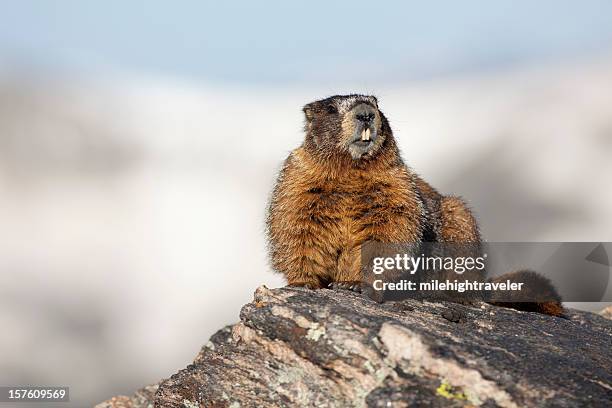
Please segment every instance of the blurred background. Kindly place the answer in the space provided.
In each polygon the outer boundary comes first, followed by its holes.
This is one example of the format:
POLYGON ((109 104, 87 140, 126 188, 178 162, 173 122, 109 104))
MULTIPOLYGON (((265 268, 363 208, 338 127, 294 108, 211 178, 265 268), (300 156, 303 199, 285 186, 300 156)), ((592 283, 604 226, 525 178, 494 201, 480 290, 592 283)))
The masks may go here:
POLYGON ((239 311, 258 285, 281 286, 284 282, 270 271, 266 258, 264 219, 267 199, 282 160, 302 141, 302 104, 337 93, 375 93, 391 123, 407 163, 443 192, 463 195, 478 216, 487 241, 612 241, 612 1, 440 1, 422 2, 322 1, 214 2, 30 1, 0 1, 0 328, 0 385, 69 385, 73 406, 86 406, 157 381, 186 366, 214 331, 237 320, 239 311))

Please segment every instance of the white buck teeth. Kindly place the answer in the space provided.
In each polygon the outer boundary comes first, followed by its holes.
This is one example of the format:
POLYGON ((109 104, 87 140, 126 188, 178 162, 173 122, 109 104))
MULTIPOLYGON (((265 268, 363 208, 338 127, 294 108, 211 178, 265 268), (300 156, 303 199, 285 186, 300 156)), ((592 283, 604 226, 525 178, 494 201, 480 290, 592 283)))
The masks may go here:
POLYGON ((362 129, 361 136, 361 140, 364 141, 369 141, 370 139, 370 129, 368 128, 363 130, 362 129))

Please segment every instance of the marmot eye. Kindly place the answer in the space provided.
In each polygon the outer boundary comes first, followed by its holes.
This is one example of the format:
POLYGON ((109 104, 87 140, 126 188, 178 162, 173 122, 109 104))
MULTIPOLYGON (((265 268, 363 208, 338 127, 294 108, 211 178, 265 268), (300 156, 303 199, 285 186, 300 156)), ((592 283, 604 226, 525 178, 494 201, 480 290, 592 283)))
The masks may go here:
POLYGON ((328 105, 327 108, 327 112, 331 114, 339 113, 336 107, 337 106, 332 105, 328 105))

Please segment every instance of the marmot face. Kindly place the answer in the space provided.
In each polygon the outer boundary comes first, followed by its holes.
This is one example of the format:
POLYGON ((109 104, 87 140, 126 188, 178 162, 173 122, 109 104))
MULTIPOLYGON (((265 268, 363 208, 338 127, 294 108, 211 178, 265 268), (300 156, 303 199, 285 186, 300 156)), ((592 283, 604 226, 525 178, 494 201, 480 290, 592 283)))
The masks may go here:
POLYGON ((305 129, 306 133, 306 147, 316 150, 323 156, 329 156, 333 154, 348 155, 354 160, 360 160, 375 156, 380 149, 386 137, 384 129, 388 128, 383 114, 379 111, 376 98, 372 96, 356 95, 337 95, 307 104, 303 109, 306 121, 305 129))

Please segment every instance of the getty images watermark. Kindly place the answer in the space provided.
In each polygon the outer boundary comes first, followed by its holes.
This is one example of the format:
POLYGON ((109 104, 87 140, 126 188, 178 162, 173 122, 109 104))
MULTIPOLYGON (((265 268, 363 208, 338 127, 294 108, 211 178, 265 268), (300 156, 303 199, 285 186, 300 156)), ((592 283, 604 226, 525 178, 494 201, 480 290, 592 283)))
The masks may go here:
POLYGON ((464 244, 442 243, 396 244, 369 242, 362 247, 362 278, 374 291, 394 294, 393 298, 418 296, 425 297, 443 294, 447 297, 458 296, 467 292, 483 299, 494 296, 497 301, 520 302, 543 301, 551 292, 537 285, 543 281, 523 278, 530 276, 519 272, 527 271, 532 272, 550 282, 565 301, 574 302, 589 302, 612 301, 612 290, 608 290, 611 272, 608 249, 612 249, 612 243, 589 243, 490 243, 464 244))
MULTIPOLYGON (((484 272, 487 253, 477 257, 463 256, 454 257, 450 256, 427 256, 423 254, 415 257, 406 253, 393 256, 373 258, 372 272, 376 275, 381 275, 386 271, 402 272, 414 276, 418 271, 428 272, 450 271, 459 275, 473 271, 484 272)), ((425 283, 407 279, 387 282, 381 278, 373 281, 372 285, 374 290, 381 291, 391 290, 428 292, 429 291, 455 291, 461 293, 468 291, 503 291, 507 290, 516 291, 521 291, 525 282, 513 282, 509 280, 502 282, 480 282, 475 279, 461 281, 457 279, 451 281, 447 279, 442 282, 437 279, 431 279, 425 283)))

